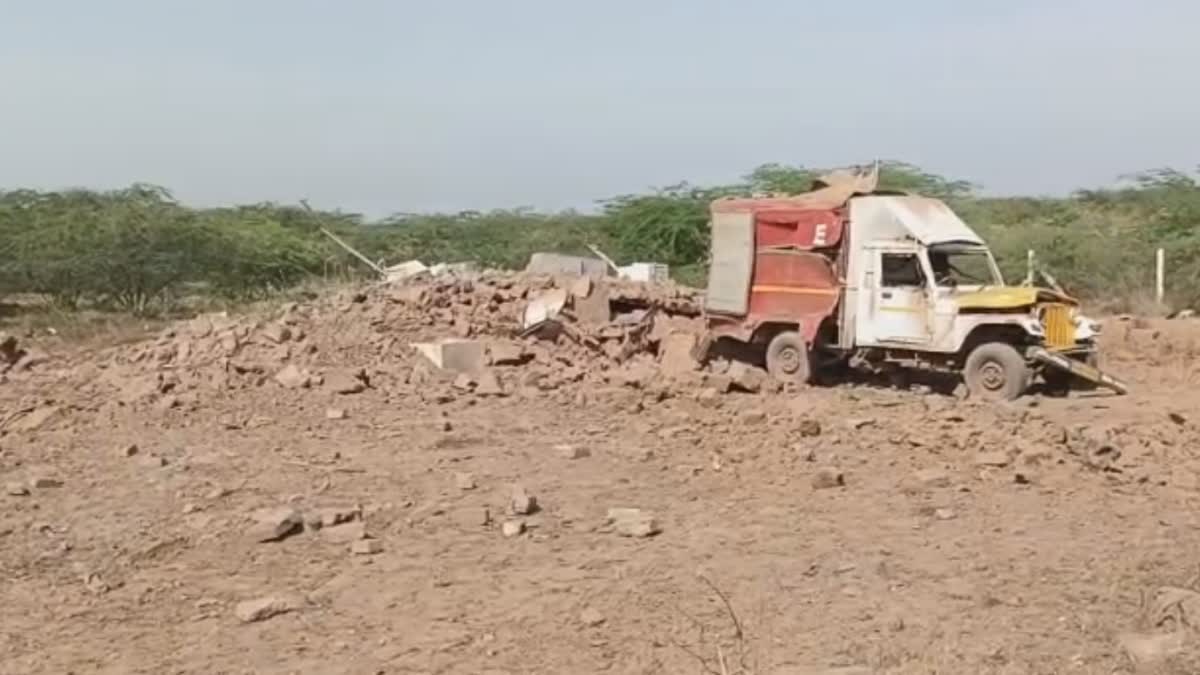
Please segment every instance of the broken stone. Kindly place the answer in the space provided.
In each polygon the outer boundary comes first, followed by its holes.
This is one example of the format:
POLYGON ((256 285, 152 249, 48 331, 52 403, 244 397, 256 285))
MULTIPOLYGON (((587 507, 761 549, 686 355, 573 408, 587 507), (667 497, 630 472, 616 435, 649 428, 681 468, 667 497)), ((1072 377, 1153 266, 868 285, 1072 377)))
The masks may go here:
POLYGON ((1010 462, 1009 456, 1006 452, 998 451, 985 451, 977 454, 974 461, 976 466, 985 467, 994 467, 1001 468, 1007 466, 1010 462))
POLYGON ((431 343, 416 343, 412 345, 416 350, 436 367, 445 371, 459 373, 477 373, 483 368, 485 359, 483 345, 473 340, 450 338, 431 343))
POLYGON ((660 365, 663 372, 669 375, 676 375, 690 373, 699 369, 700 364, 693 356, 693 352, 697 344, 698 339, 696 335, 691 333, 675 332, 667 336, 663 341, 660 347, 661 358, 660 365))
POLYGON ((471 375, 464 373, 460 373, 455 378, 452 386, 459 391, 467 392, 471 391, 475 384, 475 378, 471 375))
POLYGON ((797 428, 798 433, 803 437, 817 437, 821 435, 822 429, 820 422, 811 418, 806 418, 799 421, 797 428))
POLYGON ((19 483, 11 482, 6 484, 6 493, 10 496, 27 496, 31 494, 29 489, 24 485, 19 483))
POLYGON ((617 534, 625 537, 644 538, 656 535, 662 531, 656 517, 637 508, 612 508, 608 510, 607 517, 608 522, 612 524, 617 534))
POLYGON ((812 480, 812 484, 813 488, 818 490, 842 487, 845 485, 844 477, 842 473, 836 469, 831 467, 826 467, 817 470, 814 474, 812 480))
POLYGON ((560 457, 570 460, 576 460, 590 457, 591 453, 589 449, 583 447, 572 445, 558 445, 556 450, 560 457))
POLYGON ((34 477, 30 482, 31 486, 36 489, 49 489, 62 488, 64 483, 59 479, 47 476, 34 477))
POLYGON ((529 515, 537 511, 538 507, 536 498, 528 493, 524 487, 518 485, 513 487, 510 502, 510 509, 513 514, 520 515, 529 515))
POLYGON ((507 341, 497 341, 489 344, 488 349, 491 364, 502 366, 517 366, 523 364, 527 359, 526 351, 523 345, 518 343, 507 341))
POLYGON ((1185 425, 1187 422, 1187 418, 1183 414, 1176 412, 1168 412, 1168 417, 1171 421, 1177 425, 1185 425))
POLYGON ((244 623, 250 623, 267 620, 279 615, 299 610, 304 606, 304 600, 298 596, 290 595, 280 595, 245 601, 237 604, 234 611, 236 617, 244 623))
POLYGON ((480 396, 501 396, 505 393, 502 385, 497 375, 489 370, 481 373, 478 378, 475 389, 475 393, 480 396))
POLYGON ((503 523, 501 527, 501 530, 504 537, 509 538, 515 537, 521 535, 525 530, 525 526, 524 522, 516 520, 511 520, 503 523))
POLYGON ((290 328, 284 325, 276 323, 272 323, 262 328, 260 334, 267 340, 275 344, 281 344, 290 340, 292 336, 290 328))
POLYGON ((740 417, 742 424, 749 426, 750 425, 755 425, 764 423, 767 419, 767 415, 765 411, 759 409, 744 411, 740 417))
POLYGON ((951 486, 951 478, 949 474, 943 470, 937 469, 926 469, 917 471, 913 475, 913 479, 918 486, 926 488, 946 488, 951 486))
POLYGON ((698 392, 696 396, 697 402, 704 407, 709 408, 718 408, 722 403, 721 398, 721 394, 715 387, 707 387, 698 392))
POLYGON ((137 444, 129 444, 122 447, 120 451, 124 457, 129 458, 136 456, 139 452, 139 448, 137 444))
POLYGON ((356 371, 336 371, 331 373, 326 376, 326 388, 340 395, 351 395, 360 393, 366 390, 368 385, 366 374, 361 370, 356 371))
POLYGON ((475 489, 477 485, 474 475, 470 473, 461 472, 456 474, 455 475, 455 484, 458 489, 466 491, 475 489))
POLYGON ((259 543, 278 541, 294 534, 303 528, 303 518, 297 510, 287 507, 261 509, 254 514, 255 524, 249 529, 249 535, 252 540, 259 543))
POLYGON ((338 420, 346 420, 348 416, 347 410, 335 408, 331 408, 326 410, 325 416, 327 420, 335 421, 338 420))
POLYGON ((290 364, 274 375, 275 382, 286 388, 295 389, 306 388, 310 386, 312 377, 307 372, 300 369, 294 365, 290 364))
POLYGON ((732 386, 748 393, 760 393, 768 378, 767 373, 759 368, 753 367, 741 362, 732 362, 727 374, 731 381, 732 386))
POLYGON ((329 526, 323 526, 320 530, 320 535, 322 539, 331 543, 342 544, 350 543, 367 538, 368 535, 365 523, 360 520, 351 522, 329 526))
POLYGON ((383 545, 379 540, 373 539, 360 539, 351 543, 351 552, 356 555, 373 555, 383 552, 383 545))
POLYGON ((1182 653, 1186 646, 1186 636, 1181 632, 1156 634, 1125 633, 1118 636, 1118 642, 1129 658, 1134 664, 1139 666, 1151 664, 1182 653))
POLYGON ((361 510, 357 507, 325 507, 306 514, 305 525, 309 528, 315 530, 327 527, 332 527, 361 519, 361 510))
POLYGON ((8 427, 15 431, 35 431, 43 428, 51 424, 62 412, 59 406, 50 405, 40 407, 34 410, 23 417, 19 418, 8 427))
POLYGON ((727 374, 715 374, 709 373, 704 375, 703 381, 706 386, 722 394, 729 392, 734 384, 732 380, 727 374))
POLYGON ((580 617, 581 623, 589 627, 596 627, 605 623, 606 618, 602 613, 595 609, 589 607, 581 612, 580 617))
POLYGON ((935 509, 934 515, 936 519, 944 521, 955 519, 957 514, 952 509, 944 508, 935 509))
POLYGON ((610 299, 608 292, 602 285, 589 289, 589 293, 583 296, 576 296, 573 305, 574 313, 580 323, 588 325, 608 324, 612 317, 610 299))

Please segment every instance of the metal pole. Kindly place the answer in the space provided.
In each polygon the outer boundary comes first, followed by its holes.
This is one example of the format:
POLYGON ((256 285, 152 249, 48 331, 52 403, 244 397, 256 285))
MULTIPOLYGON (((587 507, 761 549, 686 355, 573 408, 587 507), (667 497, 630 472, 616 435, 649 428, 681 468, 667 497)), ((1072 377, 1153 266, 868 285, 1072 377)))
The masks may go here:
POLYGON ((1156 250, 1156 263, 1155 292, 1156 302, 1160 305, 1162 305, 1164 298, 1165 257, 1165 253, 1163 247, 1156 250))
POLYGON ((1027 249, 1027 268, 1026 285, 1033 285, 1035 276, 1035 258, 1033 249, 1027 249))

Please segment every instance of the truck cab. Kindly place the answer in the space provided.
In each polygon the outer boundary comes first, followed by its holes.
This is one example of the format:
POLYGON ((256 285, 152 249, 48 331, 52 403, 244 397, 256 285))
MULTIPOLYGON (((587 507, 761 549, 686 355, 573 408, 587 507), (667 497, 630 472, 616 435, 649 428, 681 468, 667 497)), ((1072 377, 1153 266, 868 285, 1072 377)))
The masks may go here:
POLYGON ((942 201, 918 195, 876 192, 858 176, 852 180, 831 180, 812 192, 797 196, 723 199, 712 203, 712 259, 705 310, 711 334, 759 347, 768 370, 778 378, 807 381, 824 362, 839 361, 876 369, 914 367, 961 374, 973 395, 1010 400, 1024 393, 1036 376, 1053 385, 1098 383, 1123 392, 1123 385, 1094 369, 1098 324, 1078 313, 1078 301, 1052 289, 1007 285, 987 244, 942 201))

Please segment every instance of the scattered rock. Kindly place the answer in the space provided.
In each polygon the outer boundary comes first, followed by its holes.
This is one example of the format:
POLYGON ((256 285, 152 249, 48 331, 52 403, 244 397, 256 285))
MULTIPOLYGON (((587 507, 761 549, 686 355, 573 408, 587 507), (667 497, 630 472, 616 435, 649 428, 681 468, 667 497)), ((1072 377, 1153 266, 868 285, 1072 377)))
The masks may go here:
POLYGON ((266 325, 260 330, 260 334, 268 341, 275 344, 281 344, 290 340, 292 336, 290 328, 284 325, 276 323, 266 325))
POLYGON ((528 493, 524 487, 518 485, 513 487, 510 503, 510 509, 513 514, 520 515, 529 515, 537 511, 538 507, 536 498, 528 493))
POLYGON ((452 386, 456 389, 463 392, 468 392, 472 390, 476 382, 475 377, 467 373, 459 373, 455 378, 452 386))
POLYGON ((361 521, 352 521, 354 522, 345 523, 332 526, 323 526, 320 530, 320 535, 322 539, 330 543, 341 544, 351 543, 368 537, 365 523, 361 521))
POLYGON ((506 393, 498 376, 493 372, 489 370, 485 370, 478 376, 475 387, 475 394, 481 396, 502 396, 506 393))
POLYGON ((348 418, 348 414, 346 410, 338 408, 330 408, 326 410, 325 415, 326 419, 331 421, 344 420, 348 418))
POLYGON ((744 411, 740 417, 742 424, 747 425, 755 425, 764 423, 767 419, 767 415, 765 411, 758 409, 744 411))
POLYGON ((516 520, 511 520, 503 523, 501 529, 503 536, 510 538, 521 535, 525 530, 525 526, 524 522, 516 520))
POLYGON ((488 350, 491 365, 508 366, 516 366, 521 365, 528 359, 524 346, 518 343, 507 341, 496 341, 488 344, 488 350))
POLYGON ((329 374, 325 377, 326 388, 340 395, 351 395, 360 393, 366 390, 368 386, 368 381, 365 372, 359 370, 355 371, 336 371, 329 374))
POLYGON ((383 545, 379 540, 373 539, 360 539, 351 543, 351 552, 356 555, 373 555, 383 552, 383 545))
POLYGON ((252 623, 266 620, 279 615, 300 610, 304 605, 304 600, 298 596, 290 595, 279 595, 244 601, 236 605, 234 611, 236 617, 244 623, 252 623))
POLYGON ((716 388, 712 387, 707 387, 700 390, 696 395, 697 402, 702 406, 710 409, 719 407, 722 404, 720 391, 716 388))
POLYGON ((727 373, 730 379, 732 386, 748 393, 759 393, 763 388, 768 378, 767 373, 759 368, 753 367, 741 362, 732 362, 727 373))
POLYGON ((935 510, 934 515, 937 520, 947 521, 955 519, 957 516, 956 512, 948 508, 940 508, 935 510))
POLYGON ((286 388, 291 389, 297 389, 306 388, 311 385, 312 379, 310 374, 294 365, 290 364, 275 374, 274 378, 277 383, 286 388))
POLYGON ((299 511, 288 507, 260 509, 254 515, 255 524, 249 529, 249 536, 253 541, 261 543, 279 541, 292 535, 303 529, 303 518, 299 511))
POLYGON ((31 479, 30 484, 34 489, 54 489, 63 487, 63 481, 57 478, 49 476, 38 476, 31 479))
POLYGON ((653 515, 636 508, 612 508, 608 510, 607 517, 608 522, 612 524, 617 534, 627 537, 643 538, 653 536, 661 532, 661 528, 657 520, 653 515))
POLYGON ((974 461, 976 466, 985 467, 994 467, 1001 468, 1007 466, 1010 462, 1008 454, 1001 451, 985 451, 977 454, 974 461))
POLYGON ((847 426, 853 430, 860 430, 869 426, 873 426, 876 424, 876 420, 872 418, 860 418, 856 419, 847 420, 847 426))
POLYGON ((570 460, 575 460, 587 458, 591 456, 590 450, 584 447, 573 445, 558 445, 556 450, 560 457, 570 460))
POLYGON ((27 496, 31 494, 30 490, 24 485, 20 483, 10 482, 6 484, 6 493, 10 496, 27 496))
POLYGON ((136 444, 129 444, 122 447, 120 451, 121 455, 127 458, 133 457, 139 454, 139 446, 136 444))
POLYGON ((1119 635, 1117 640, 1121 647, 1133 663, 1138 666, 1152 664, 1183 652, 1186 645, 1186 636, 1181 632, 1154 634, 1128 633, 1119 635))
POLYGON ((822 432, 821 424, 818 420, 810 418, 806 418, 799 421, 797 427, 797 431, 801 437, 811 438, 820 436, 822 432))
POLYGON ((361 519, 361 509, 357 507, 348 507, 324 507, 308 513, 305 519, 305 524, 309 529, 316 530, 335 526, 356 521, 361 519))
POLYGON ((590 627, 596 627, 601 625, 606 622, 606 617, 596 609, 589 607, 582 611, 580 615, 580 620, 583 625, 590 627))
POLYGON ((698 370, 700 365, 693 356, 693 352, 697 344, 697 334, 682 332, 673 332, 662 341, 660 348, 660 366, 663 372, 669 375, 674 375, 690 373, 698 370))
POLYGON ((812 477, 812 488, 819 490, 843 487, 845 483, 843 474, 835 468, 830 467, 826 467, 817 470, 812 477))
POLYGON ((1171 421, 1177 425, 1185 425, 1187 422, 1187 418, 1183 414, 1176 412, 1168 412, 1168 417, 1171 421))
POLYGON ((466 491, 475 489, 477 485, 474 475, 470 473, 461 472, 455 474, 455 484, 458 489, 466 491))
POLYGON ((917 471, 913 474, 913 478, 919 486, 927 488, 946 488, 951 486, 951 477, 946 471, 939 469, 925 469, 917 471))

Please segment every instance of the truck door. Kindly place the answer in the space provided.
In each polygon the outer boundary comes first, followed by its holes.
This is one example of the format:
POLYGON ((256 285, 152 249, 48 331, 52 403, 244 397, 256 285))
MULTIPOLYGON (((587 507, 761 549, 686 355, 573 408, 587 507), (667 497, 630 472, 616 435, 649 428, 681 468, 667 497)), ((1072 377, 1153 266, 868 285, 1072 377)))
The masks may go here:
POLYGON ((876 284, 872 290, 872 333, 877 341, 925 344, 930 340, 930 309, 927 278, 919 256, 916 252, 898 252, 876 249, 874 263, 876 284))

